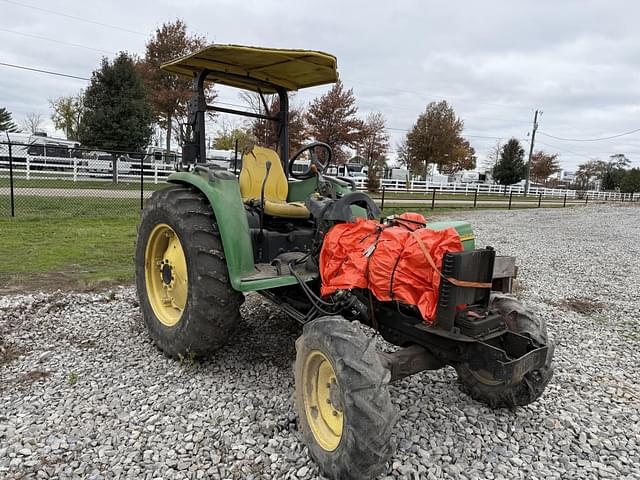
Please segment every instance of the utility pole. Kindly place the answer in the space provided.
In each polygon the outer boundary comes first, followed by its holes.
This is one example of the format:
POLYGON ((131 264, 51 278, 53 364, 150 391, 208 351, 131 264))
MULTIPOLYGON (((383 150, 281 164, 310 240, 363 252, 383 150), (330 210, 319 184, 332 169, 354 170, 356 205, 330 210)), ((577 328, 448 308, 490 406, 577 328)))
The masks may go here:
POLYGON ((531 138, 529 154, 526 170, 525 179, 525 187, 524 194, 525 198, 528 195, 529 191, 530 177, 531 163, 534 146, 536 132, 538 127, 537 118, 538 120, 538 110, 536 110, 534 115, 532 135, 531 138))

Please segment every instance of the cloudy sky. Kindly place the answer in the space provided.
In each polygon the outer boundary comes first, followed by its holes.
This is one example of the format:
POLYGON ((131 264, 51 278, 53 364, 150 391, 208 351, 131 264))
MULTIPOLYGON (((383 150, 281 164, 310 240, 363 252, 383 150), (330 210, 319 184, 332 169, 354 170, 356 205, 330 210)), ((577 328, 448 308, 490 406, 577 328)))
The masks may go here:
MULTIPOLYGON (((559 154, 563 168, 571 170, 589 158, 606 158, 613 153, 625 153, 636 167, 640 166, 640 132, 602 141, 574 141, 598 139, 640 128, 640 29, 637 24, 640 7, 629 1, 457 1, 364 1, 174 0, 136 1, 0 0, 0 62, 88 77, 102 58, 123 50, 142 55, 146 41, 162 22, 182 18, 191 30, 213 42, 324 50, 337 56, 340 76, 346 85, 354 89, 363 116, 370 111, 384 112, 395 145, 430 100, 448 99, 465 123, 465 132, 482 161, 492 146, 513 136, 527 142, 535 109, 543 110, 535 146, 559 154)), ((29 111, 50 116, 49 99, 78 92, 87 82, 0 66, 0 105, 9 109, 19 123, 29 111)), ((295 101, 303 104, 327 90, 324 86, 300 92, 295 101)), ((220 100, 239 103, 236 91, 225 91, 220 100)))

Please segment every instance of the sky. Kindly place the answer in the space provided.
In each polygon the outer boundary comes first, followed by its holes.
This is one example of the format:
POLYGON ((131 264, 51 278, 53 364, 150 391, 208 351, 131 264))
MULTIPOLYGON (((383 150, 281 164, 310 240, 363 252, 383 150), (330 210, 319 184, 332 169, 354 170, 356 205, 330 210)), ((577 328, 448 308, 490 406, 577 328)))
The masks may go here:
MULTIPOLYGON (((637 26, 640 4, 627 1, 416 1, 368 1, 170 0, 138 1, 0 0, 0 62, 88 77, 104 56, 113 57, 115 52, 126 51, 143 56, 146 43, 161 24, 181 17, 192 33, 204 36, 210 43, 228 43, 281 48, 307 48, 336 54, 340 78, 348 88, 353 88, 362 117, 375 110, 384 113, 394 147, 431 101, 446 99, 464 122, 464 136, 471 142, 481 164, 495 144, 513 137, 523 140, 527 152, 535 109, 542 111, 534 147, 558 154, 562 168, 570 171, 591 158, 607 159, 610 154, 625 153, 635 167, 640 167, 640 132, 605 140, 597 140, 640 128, 640 30, 637 26)), ((46 120, 45 128, 53 133, 49 99, 76 93, 88 82, 0 66, 0 105, 11 111, 17 124, 29 113, 41 113, 46 120)), ((302 105, 325 92, 329 87, 315 87, 298 92, 293 103, 302 105)), ((236 90, 219 90, 219 101, 241 103, 236 90)))

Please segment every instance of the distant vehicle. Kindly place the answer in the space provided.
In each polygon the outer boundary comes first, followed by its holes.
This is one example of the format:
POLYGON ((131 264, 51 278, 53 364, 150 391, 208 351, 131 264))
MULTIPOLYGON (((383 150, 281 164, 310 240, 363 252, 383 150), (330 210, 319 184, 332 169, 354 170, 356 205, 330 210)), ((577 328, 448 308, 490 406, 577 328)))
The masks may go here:
MULTIPOLYGON (((106 152, 98 151, 90 151, 83 154, 86 168, 89 173, 106 174, 112 173, 113 169, 113 155, 106 152)), ((118 174, 129 174, 132 169, 132 162, 128 157, 122 156, 118 159, 118 174)))
POLYGON ((463 172, 458 172, 452 176, 454 182, 459 183, 481 183, 486 182, 487 178, 486 174, 475 171, 461 171, 463 172))
POLYGON ((384 178, 388 179, 401 180, 407 180, 409 177, 409 172, 407 169, 394 167, 385 169, 384 178))
MULTIPOLYGON (((46 136, 48 135, 43 132, 33 134, 23 133, 6 133, 0 136, 0 142, 10 141, 12 144, 12 155, 13 161, 19 164, 30 162, 30 169, 36 170, 53 167, 58 168, 72 168, 71 162, 68 160, 72 158, 80 158, 80 154, 79 150, 80 144, 76 141, 46 136)), ((7 145, 1 145, 0 151, 3 158, 8 158, 8 150, 7 145)))
POLYGON ((367 178, 368 174, 368 166, 357 163, 346 163, 348 164, 333 166, 329 166, 326 172, 327 175, 340 177, 361 178, 367 178))

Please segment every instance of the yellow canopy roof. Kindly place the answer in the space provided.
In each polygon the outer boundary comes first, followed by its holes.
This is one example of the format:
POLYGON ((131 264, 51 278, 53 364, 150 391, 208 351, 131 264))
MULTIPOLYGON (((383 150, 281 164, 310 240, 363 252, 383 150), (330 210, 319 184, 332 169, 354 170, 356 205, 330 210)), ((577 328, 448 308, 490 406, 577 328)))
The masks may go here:
POLYGON ((163 70, 191 78, 203 68, 211 72, 207 78, 217 83, 255 91, 259 89, 264 93, 275 93, 275 87, 282 87, 290 91, 330 83, 337 82, 336 57, 323 52, 297 49, 280 49, 216 44, 162 65, 163 70))

